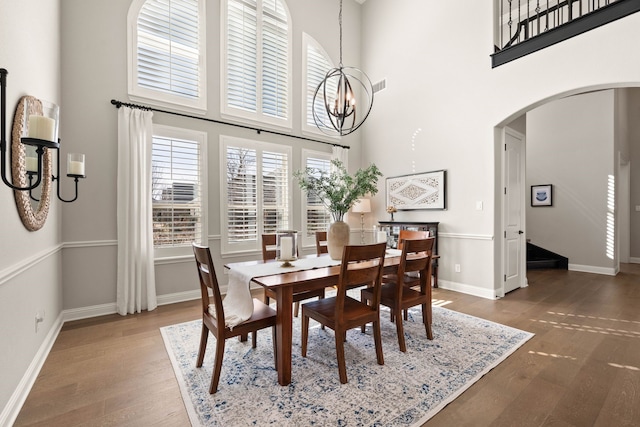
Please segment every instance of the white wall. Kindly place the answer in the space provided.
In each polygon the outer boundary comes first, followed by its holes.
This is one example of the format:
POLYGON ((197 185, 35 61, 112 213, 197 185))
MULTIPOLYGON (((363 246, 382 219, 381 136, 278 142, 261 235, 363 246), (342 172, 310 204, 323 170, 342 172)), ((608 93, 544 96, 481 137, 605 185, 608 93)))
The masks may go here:
MULTIPOLYGON (((450 2, 424 2, 416 0, 369 0, 363 4, 363 68, 374 81, 387 77, 387 89, 376 96, 373 112, 363 132, 363 162, 375 161, 386 176, 442 169, 448 170, 447 211, 398 212, 398 219, 441 221, 440 244, 442 286, 486 296, 496 295, 501 287, 500 249, 501 245, 499 150, 494 129, 551 99, 596 88, 640 86, 640 51, 626 48, 619 40, 636 40, 640 35, 640 14, 632 15, 494 69, 490 65, 490 55, 493 51, 493 19, 491 7, 485 2, 466 2, 463 8, 450 2), (461 263, 461 273, 454 273, 454 263, 461 263), (483 201, 483 211, 476 210, 476 201, 483 201)), ((378 217, 385 217, 382 203, 375 203, 378 217)), ((374 201, 382 200, 384 191, 374 201)))
POLYGON ((613 251, 613 244, 608 237, 608 191, 609 177, 615 175, 614 123, 615 90, 607 90, 569 97, 548 103, 527 113, 526 186, 526 198, 527 238, 536 245, 569 258, 569 268, 612 273, 615 266, 612 253, 607 254, 607 249, 613 251), (531 185, 553 184, 553 207, 531 207, 531 185))
MULTIPOLYGON (((29 232, 22 224, 18 215, 12 190, 0 183, 0 344, 0 425, 6 425, 18 414, 11 410, 19 407, 28 389, 29 373, 38 362, 38 352, 50 343, 51 333, 55 333, 60 325, 60 315, 62 311, 62 289, 60 269, 60 204, 53 195, 48 219, 43 228, 35 232, 29 232), (45 320, 36 334, 35 328, 35 313, 40 310, 45 312, 45 320)), ((59 19, 59 1, 22 0, 18 1, 0 0, 0 68, 8 69, 7 86, 7 138, 10 138, 12 120, 15 108, 21 96, 30 95, 60 104, 59 19)))

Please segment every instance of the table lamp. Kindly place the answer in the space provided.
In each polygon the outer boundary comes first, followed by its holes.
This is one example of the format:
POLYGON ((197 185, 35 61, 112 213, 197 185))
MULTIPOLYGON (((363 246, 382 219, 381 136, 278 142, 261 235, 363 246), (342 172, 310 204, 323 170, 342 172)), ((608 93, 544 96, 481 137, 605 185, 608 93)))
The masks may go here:
POLYGON ((352 208, 352 212, 356 213, 360 213, 361 219, 361 244, 365 244, 364 229, 364 213, 371 213, 371 208, 370 199, 366 198, 361 198, 356 201, 352 208))

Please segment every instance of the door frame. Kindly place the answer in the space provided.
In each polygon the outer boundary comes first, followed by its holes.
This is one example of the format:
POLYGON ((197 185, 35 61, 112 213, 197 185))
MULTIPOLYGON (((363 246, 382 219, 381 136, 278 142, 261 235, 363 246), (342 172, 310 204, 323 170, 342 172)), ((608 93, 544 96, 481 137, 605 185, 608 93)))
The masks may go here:
POLYGON ((506 241, 505 237, 507 216, 505 214, 505 201, 504 192, 506 188, 506 177, 505 173, 506 159, 506 137, 507 133, 516 138, 522 141, 521 172, 521 186, 520 219, 521 227, 524 232, 521 243, 520 258, 519 262, 521 274, 520 283, 520 288, 528 286, 526 275, 526 197, 526 135, 523 134, 505 125, 501 130, 500 144, 501 158, 500 174, 501 178, 500 195, 500 215, 501 219, 500 244, 501 249, 500 252, 500 275, 499 279, 500 285, 496 290, 496 297, 501 298, 505 296, 505 278, 507 268, 506 261, 506 241))

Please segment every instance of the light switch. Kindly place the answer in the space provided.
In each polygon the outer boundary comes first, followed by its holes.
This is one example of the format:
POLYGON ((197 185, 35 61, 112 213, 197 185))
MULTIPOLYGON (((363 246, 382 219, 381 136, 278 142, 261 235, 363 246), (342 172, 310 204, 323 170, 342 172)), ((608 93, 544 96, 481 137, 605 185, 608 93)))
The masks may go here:
POLYGON ((476 201, 476 210, 481 211, 483 210, 483 202, 481 201, 476 201))

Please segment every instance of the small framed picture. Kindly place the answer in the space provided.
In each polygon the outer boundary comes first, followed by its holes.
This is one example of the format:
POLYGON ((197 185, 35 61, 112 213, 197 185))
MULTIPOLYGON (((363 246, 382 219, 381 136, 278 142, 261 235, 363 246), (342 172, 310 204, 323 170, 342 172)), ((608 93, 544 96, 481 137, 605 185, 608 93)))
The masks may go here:
POLYGON ((531 207, 552 206, 552 187, 551 183, 546 185, 539 185, 531 186, 531 207))

